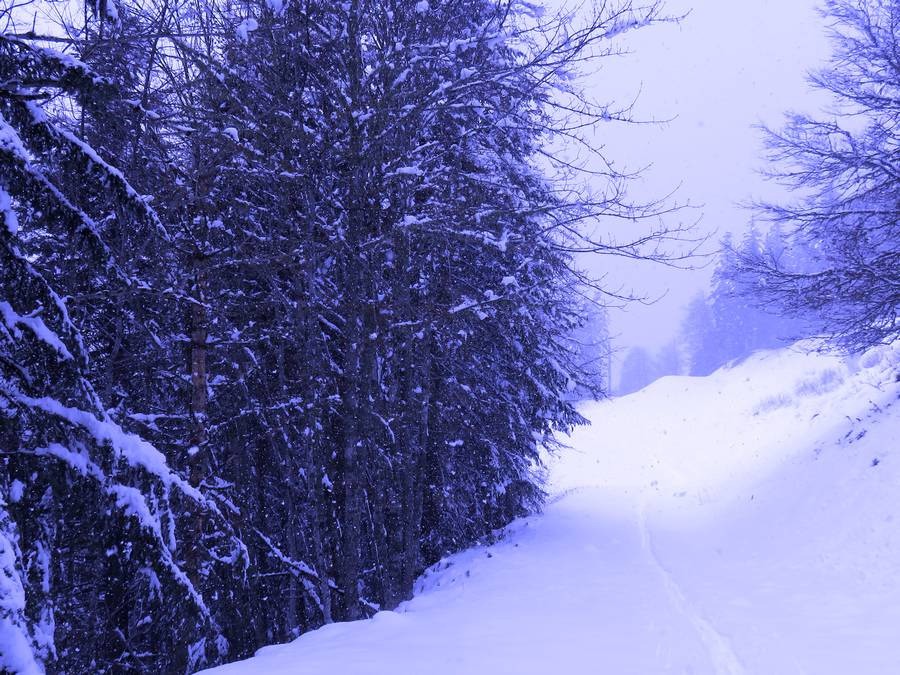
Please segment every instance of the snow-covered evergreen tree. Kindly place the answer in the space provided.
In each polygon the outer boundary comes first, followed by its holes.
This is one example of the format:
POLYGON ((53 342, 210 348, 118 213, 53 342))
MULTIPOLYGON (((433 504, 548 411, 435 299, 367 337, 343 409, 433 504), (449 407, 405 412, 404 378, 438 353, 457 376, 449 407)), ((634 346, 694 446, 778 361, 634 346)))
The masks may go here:
POLYGON ((118 170, 38 103, 51 91, 74 101, 111 96, 110 83, 78 60, 7 34, 0 36, 0 169, 0 210, 4 226, 0 231, 0 434, 4 454, 0 466, 0 545, 2 556, 0 619, 3 667, 14 672, 39 672, 52 663, 64 670, 106 670, 152 663, 189 664, 186 644, 210 642, 213 652, 226 653, 213 612, 180 558, 185 507, 216 522, 217 557, 239 557, 240 548, 214 502, 170 467, 163 453, 116 421, 118 388, 99 389, 91 377, 100 371, 94 357, 109 365, 107 320, 127 331, 136 329, 133 316, 119 300, 147 288, 141 257, 118 259, 109 239, 124 231, 165 240, 168 235, 157 215, 118 170), (160 661, 145 650, 165 650, 167 645, 182 647, 160 661))
POLYGON ((577 250, 656 258, 658 231, 616 244, 585 235, 581 224, 608 216, 639 218, 649 212, 625 204, 619 174, 594 196, 551 174, 572 168, 552 152, 559 137, 586 143, 578 131, 622 117, 576 90, 576 70, 585 59, 612 53, 617 34, 659 20, 658 5, 605 7, 581 24, 521 1, 260 1, 240 3, 109 0, 90 4, 83 24, 62 37, 7 30, 0 36, 0 256, 0 441, 0 617, 7 669, 28 671, 47 666, 70 672, 180 671, 242 655, 331 621, 358 618, 408 598, 416 575, 440 557, 483 538, 542 503, 540 446, 554 447, 555 434, 583 421, 572 405, 573 392, 605 387, 574 338, 587 318, 579 300, 592 285, 572 265, 577 250))

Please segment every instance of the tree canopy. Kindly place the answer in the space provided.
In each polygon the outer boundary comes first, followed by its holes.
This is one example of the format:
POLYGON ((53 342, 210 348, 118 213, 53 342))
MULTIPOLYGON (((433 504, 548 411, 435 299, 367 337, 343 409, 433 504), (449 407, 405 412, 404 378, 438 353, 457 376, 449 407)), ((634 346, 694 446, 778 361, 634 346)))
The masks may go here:
POLYGON ((767 131, 771 159, 777 164, 770 174, 791 188, 796 198, 787 202, 760 205, 761 213, 780 227, 789 250, 803 252, 801 257, 784 255, 784 247, 770 255, 745 257, 742 263, 749 277, 756 277, 761 296, 784 311, 813 318, 823 333, 844 348, 855 350, 894 340, 900 333, 897 311, 900 304, 900 226, 897 197, 898 95, 900 88, 897 59, 900 19, 900 3, 890 0, 829 0, 822 11, 830 23, 833 54, 829 65, 811 76, 812 85, 833 97, 835 114, 815 116, 792 114, 783 130, 767 131))

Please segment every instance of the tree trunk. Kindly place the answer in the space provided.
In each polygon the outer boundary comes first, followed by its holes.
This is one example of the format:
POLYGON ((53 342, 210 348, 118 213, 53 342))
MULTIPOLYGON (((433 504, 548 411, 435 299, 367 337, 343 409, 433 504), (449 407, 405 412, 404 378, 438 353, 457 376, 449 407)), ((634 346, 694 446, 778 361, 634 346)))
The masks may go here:
MULTIPOLYGON (((189 481, 192 486, 199 487, 204 477, 204 455, 207 443, 207 389, 208 383, 207 360, 208 318, 205 302, 205 262, 199 254, 194 261, 195 266, 190 311, 190 359, 191 381, 190 416, 191 430, 187 452, 187 459, 189 470, 189 481)), ((204 513, 196 505, 192 507, 191 524, 187 532, 186 572, 194 585, 200 582, 200 568, 202 557, 202 540, 204 529, 204 513)))
POLYGON ((403 527, 404 536, 403 565, 400 582, 404 594, 409 598, 421 563, 421 548, 422 518, 425 484, 424 476, 426 451, 429 440, 429 414, 431 390, 431 375, 430 332, 426 328, 416 351, 420 355, 415 360, 415 386, 410 403, 412 415, 409 426, 410 432, 409 465, 407 469, 407 480, 408 486, 404 500, 406 504, 403 527))
POLYGON ((361 481, 358 455, 360 442, 358 431, 360 412, 359 398, 361 333, 361 317, 358 313, 349 315, 347 325, 348 337, 343 408, 342 502, 341 543, 339 570, 342 591, 341 606, 343 618, 349 620, 360 618, 358 584, 360 572, 361 481))

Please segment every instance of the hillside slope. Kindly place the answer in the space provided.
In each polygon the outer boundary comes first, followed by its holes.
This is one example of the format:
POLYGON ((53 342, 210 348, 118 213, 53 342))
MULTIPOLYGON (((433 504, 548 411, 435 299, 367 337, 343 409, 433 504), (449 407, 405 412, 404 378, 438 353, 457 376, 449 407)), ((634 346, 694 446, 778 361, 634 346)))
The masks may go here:
POLYGON ((895 673, 900 663, 900 475, 899 349, 883 348, 849 360, 785 349, 756 355, 744 363, 703 378, 666 378, 629 397, 583 406, 593 426, 576 431, 569 450, 550 463, 550 502, 543 514, 513 523, 499 543, 466 551, 436 565, 419 580, 417 596, 395 612, 382 612, 367 621, 327 626, 286 645, 264 648, 255 658, 213 671, 222 675, 248 673, 441 674, 486 673, 671 673, 762 674, 895 673))

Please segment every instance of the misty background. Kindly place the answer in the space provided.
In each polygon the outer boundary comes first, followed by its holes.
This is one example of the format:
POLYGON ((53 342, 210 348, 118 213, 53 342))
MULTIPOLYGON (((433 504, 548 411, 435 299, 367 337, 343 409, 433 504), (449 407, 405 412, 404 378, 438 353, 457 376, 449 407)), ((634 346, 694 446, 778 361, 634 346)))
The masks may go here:
MULTIPOLYGON (((761 0, 752 3, 712 0, 674 0, 665 6, 671 15, 687 15, 680 23, 657 25, 620 36, 628 55, 606 60, 601 71, 585 76, 587 92, 620 102, 634 100, 634 120, 668 120, 656 124, 610 125, 602 141, 607 155, 617 160, 619 169, 643 172, 628 188, 634 201, 651 201, 673 192, 672 201, 691 207, 665 217, 667 224, 696 223, 695 235, 710 237, 701 250, 710 256, 718 250, 720 238, 730 231, 738 242, 754 216, 745 205, 752 200, 778 200, 787 190, 759 174, 766 162, 759 124, 779 128, 787 110, 814 112, 828 106, 829 100, 809 87, 806 74, 824 64, 828 56, 827 26, 812 0, 761 0)), ((580 263, 594 274, 606 274, 607 285, 649 299, 649 304, 636 302, 609 309, 610 332, 613 339, 612 383, 617 383, 622 362, 629 349, 639 347, 655 353, 675 337, 689 301, 708 287, 714 264, 713 257, 695 259, 692 269, 672 269, 657 264, 585 254, 580 263)))

